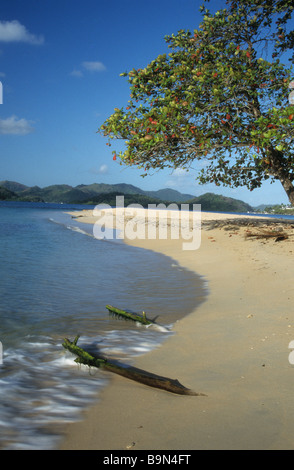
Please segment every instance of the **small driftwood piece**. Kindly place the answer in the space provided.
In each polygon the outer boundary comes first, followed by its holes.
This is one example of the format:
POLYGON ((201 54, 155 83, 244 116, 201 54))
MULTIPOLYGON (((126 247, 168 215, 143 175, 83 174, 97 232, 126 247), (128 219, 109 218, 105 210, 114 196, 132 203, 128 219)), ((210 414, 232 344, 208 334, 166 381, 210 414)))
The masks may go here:
POLYGON ((116 362, 111 361, 102 357, 95 356, 86 351, 78 346, 77 343, 79 336, 77 336, 72 343, 69 339, 64 339, 62 346, 76 356, 75 362, 86 365, 99 368, 106 371, 112 372, 127 378, 149 386, 165 390, 175 394, 195 396, 206 396, 204 393, 197 393, 185 387, 177 380, 172 379, 156 375, 140 369, 129 366, 121 365, 116 362))
POLYGON ((142 316, 138 314, 119 309, 110 305, 106 305, 106 307, 111 315, 112 315, 136 322, 140 322, 144 325, 150 325, 155 323, 146 317, 146 314, 143 310, 142 315, 142 316))
POLYGON ((249 232, 245 234, 245 238, 267 239, 274 238, 276 242, 288 239, 288 234, 283 231, 271 230, 273 231, 264 230, 256 233, 249 232))

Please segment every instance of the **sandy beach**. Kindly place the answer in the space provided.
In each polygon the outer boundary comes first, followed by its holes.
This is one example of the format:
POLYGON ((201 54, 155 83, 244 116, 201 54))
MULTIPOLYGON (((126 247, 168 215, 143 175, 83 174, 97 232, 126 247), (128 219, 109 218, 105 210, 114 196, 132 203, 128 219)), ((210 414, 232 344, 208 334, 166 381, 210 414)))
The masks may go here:
MULTIPOLYGON (((97 403, 87 410, 82 421, 68 425, 60 449, 71 450, 273 450, 294 449, 294 366, 289 360, 289 344, 294 338, 294 223, 280 227, 289 238, 268 237, 260 238, 252 235, 273 229, 234 224, 233 220, 242 218, 234 215, 202 213, 201 246, 195 250, 183 250, 183 239, 125 239, 127 243, 167 255, 184 267, 201 275, 207 281, 208 295, 197 309, 174 325, 174 335, 158 348, 136 359, 135 366, 153 373, 178 380, 187 387, 206 396, 182 396, 149 387, 112 374, 110 385, 104 390, 97 403), (223 221, 230 218, 227 224, 209 224, 209 221, 223 221)), ((81 222, 96 223, 91 210, 73 214, 81 222)), ((252 218, 241 216, 249 223, 252 218)))

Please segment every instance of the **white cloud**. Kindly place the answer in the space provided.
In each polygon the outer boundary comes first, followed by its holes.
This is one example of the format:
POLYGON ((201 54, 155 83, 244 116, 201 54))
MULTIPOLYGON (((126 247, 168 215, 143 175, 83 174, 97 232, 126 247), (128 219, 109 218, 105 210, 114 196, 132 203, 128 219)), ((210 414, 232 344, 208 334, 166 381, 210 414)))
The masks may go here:
MULTIPOLYGON (((83 69, 90 72, 102 72, 106 70, 106 67, 102 62, 98 61, 85 61, 81 63, 82 70, 83 69)), ((83 77, 84 75, 84 73, 80 70, 78 69, 74 69, 70 74, 71 76, 78 77, 83 77)))
POLYGON ((99 174, 104 174, 108 173, 108 166, 105 164, 104 164, 100 166, 99 170, 99 174))
POLYGON ((11 21, 0 21, 0 42, 24 42, 32 44, 37 45, 43 44, 44 40, 43 36, 37 36, 29 32, 24 25, 23 25, 16 20, 11 21))
POLYGON ((105 65, 101 62, 97 61, 86 61, 82 63, 82 65, 86 70, 90 71, 94 71, 98 72, 105 71, 106 69, 105 65))
POLYGON ((103 174, 107 174, 108 172, 108 166, 106 164, 102 164, 97 170, 97 168, 93 168, 89 171, 93 174, 99 175, 103 174))
POLYGON ((79 70, 74 69, 70 74, 71 76, 78 77, 83 77, 83 73, 79 70))
POLYGON ((26 135, 33 132, 35 130, 34 129, 31 125, 31 121, 29 121, 23 118, 19 119, 15 116, 11 116, 11 117, 4 119, 0 119, 0 134, 5 135, 3 134, 26 135))
POLYGON ((166 181, 165 186, 173 188, 178 188, 184 186, 187 182, 187 181, 191 179, 191 175, 187 170, 180 168, 178 168, 174 170, 170 176, 170 178, 166 181))

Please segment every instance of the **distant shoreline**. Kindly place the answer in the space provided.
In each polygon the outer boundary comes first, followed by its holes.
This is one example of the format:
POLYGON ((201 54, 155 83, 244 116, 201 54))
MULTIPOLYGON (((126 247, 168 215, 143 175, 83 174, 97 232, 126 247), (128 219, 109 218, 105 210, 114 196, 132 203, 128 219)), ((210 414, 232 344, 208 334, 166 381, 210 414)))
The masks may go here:
POLYGON ((75 187, 65 184, 52 185, 42 188, 38 186, 29 187, 20 183, 11 181, 0 181, 0 200, 3 199, 17 200, 27 202, 39 202, 73 204, 88 204, 95 205, 105 203, 115 207, 115 197, 119 195, 124 195, 127 204, 137 203, 147 207, 148 203, 153 203, 158 204, 163 203, 167 205, 171 203, 179 204, 183 203, 196 204, 201 204, 203 210, 219 211, 242 212, 254 211, 254 208, 241 200, 212 193, 206 193, 199 196, 195 196, 191 194, 184 194, 176 190, 169 188, 151 191, 144 190, 131 184, 121 183, 114 184, 96 183, 87 185, 81 184, 75 187))

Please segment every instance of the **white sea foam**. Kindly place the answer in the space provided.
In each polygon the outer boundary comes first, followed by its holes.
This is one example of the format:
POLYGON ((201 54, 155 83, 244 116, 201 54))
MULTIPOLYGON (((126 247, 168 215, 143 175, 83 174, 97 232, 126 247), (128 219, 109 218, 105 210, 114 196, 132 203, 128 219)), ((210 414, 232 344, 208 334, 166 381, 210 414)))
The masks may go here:
POLYGON ((49 211, 50 223, 47 215, 37 213, 31 208, 27 211, 22 208, 16 211, 1 213, 0 236, 5 236, 5 243, 10 243, 10 252, 4 249, 0 255, 0 264, 7 266, 0 276, 0 291, 3 300, 0 307, 1 330, 3 349, 3 363, 0 368, 0 449, 51 449, 56 448, 63 424, 80 419, 82 410, 99 398, 99 392, 108 385, 109 375, 97 369, 78 364, 74 361, 75 357, 62 347, 63 334, 73 339, 80 330, 83 334, 79 339, 79 346, 116 359, 123 364, 132 364, 133 358, 157 347, 172 334, 170 323, 179 316, 176 290, 182 290, 186 300, 190 276, 183 271, 178 275, 179 268, 175 265, 170 270, 170 262, 167 258, 127 246, 117 240, 113 242, 95 241, 89 237, 92 227, 84 226, 57 211, 49 211), (164 324, 145 326, 109 318, 104 306, 110 301, 139 312, 142 306, 148 314, 159 315, 158 322, 164 324), (6 216, 7 224, 3 225, 6 216))
MULTIPOLYGON (((95 369, 76 364, 73 355, 63 349, 59 340, 49 342, 48 337, 36 338, 28 336, 20 348, 7 351, 4 367, 10 372, 0 379, 0 400, 2 404, 2 410, 0 414, 0 449, 2 443, 3 449, 55 449, 57 444, 59 433, 55 434, 54 429, 58 426, 81 419, 81 411, 97 399, 97 395, 108 383, 108 376, 95 369), (7 438, 6 429, 11 429, 7 438), (14 394, 16 400, 11 400, 14 394)), ((104 332, 103 339, 84 336, 80 337, 79 341, 83 348, 99 348, 102 354, 127 362, 137 355, 143 354, 154 348, 163 340, 165 335, 169 336, 170 332, 164 331, 164 336, 158 336, 157 331, 147 330, 142 337, 143 330, 111 330, 104 332)))

